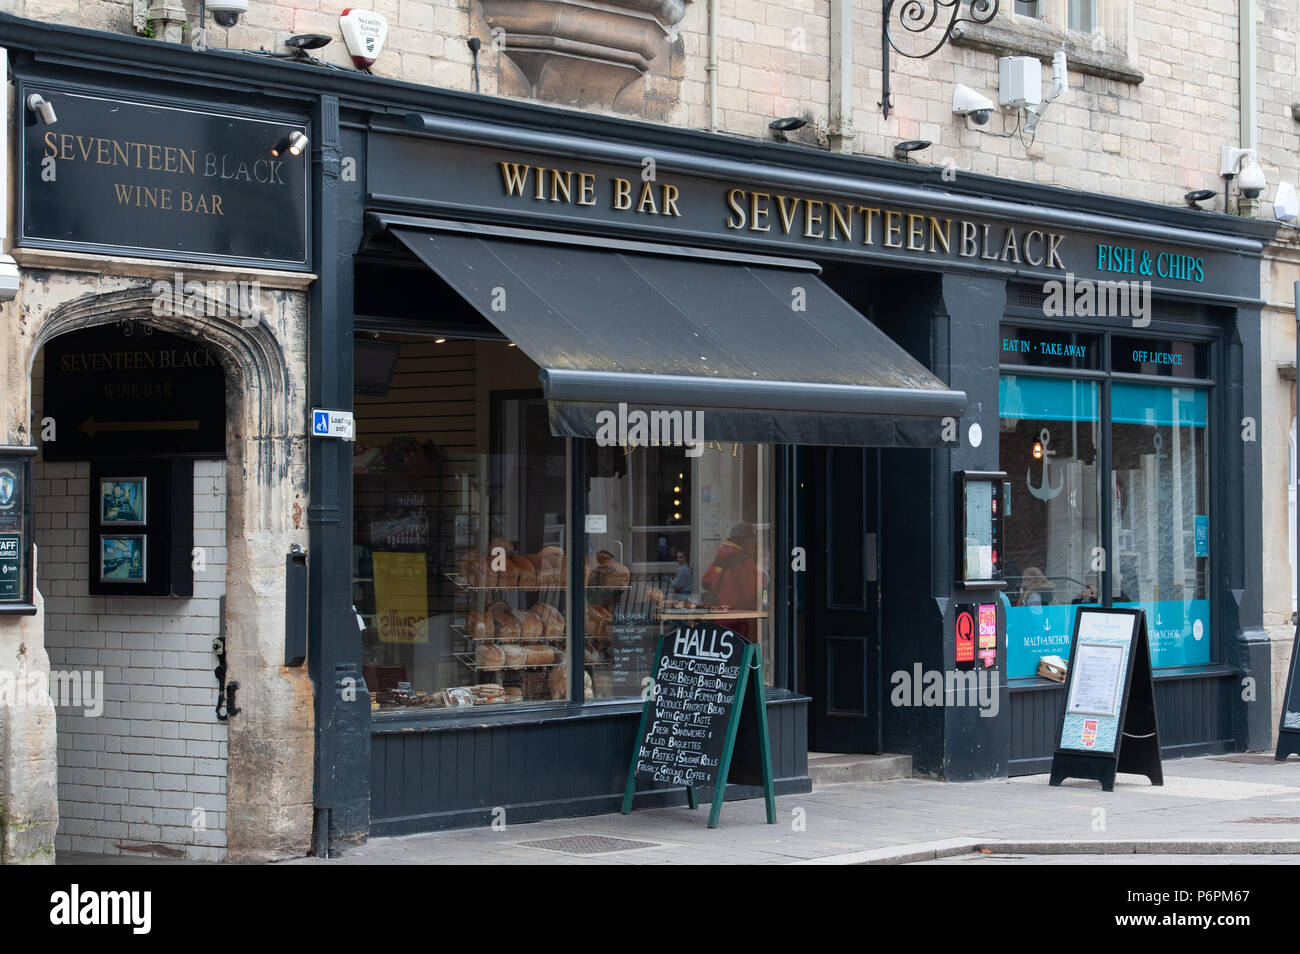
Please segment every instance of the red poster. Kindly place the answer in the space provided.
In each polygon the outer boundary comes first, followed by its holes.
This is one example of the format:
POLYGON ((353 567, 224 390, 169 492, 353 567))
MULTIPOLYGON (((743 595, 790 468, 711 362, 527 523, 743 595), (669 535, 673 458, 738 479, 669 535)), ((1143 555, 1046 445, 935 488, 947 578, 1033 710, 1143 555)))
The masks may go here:
POLYGON ((956 615, 955 629, 956 639, 956 663, 972 663, 975 658, 975 620, 972 611, 962 609, 956 615))

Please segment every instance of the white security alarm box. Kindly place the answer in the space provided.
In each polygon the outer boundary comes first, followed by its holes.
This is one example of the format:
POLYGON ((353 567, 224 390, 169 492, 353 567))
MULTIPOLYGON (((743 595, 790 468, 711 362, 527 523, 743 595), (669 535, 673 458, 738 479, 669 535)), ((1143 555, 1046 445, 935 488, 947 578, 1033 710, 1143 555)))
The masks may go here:
POLYGON ((1039 105, 1042 100, 1042 66, 1038 58, 1025 56, 999 58, 999 105, 1017 107, 1031 105, 1039 105))

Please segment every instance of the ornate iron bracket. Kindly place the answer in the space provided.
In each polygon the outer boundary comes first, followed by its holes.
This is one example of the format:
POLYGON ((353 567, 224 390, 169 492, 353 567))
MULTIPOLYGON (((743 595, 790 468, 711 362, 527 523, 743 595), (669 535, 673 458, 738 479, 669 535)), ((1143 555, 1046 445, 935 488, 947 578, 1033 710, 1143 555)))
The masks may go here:
POLYGON ((890 64, 891 48, 900 55, 909 58, 927 58, 940 50, 953 35, 952 31, 958 22, 987 23, 995 17, 1001 0, 882 0, 882 98, 880 102, 884 116, 888 117, 892 104, 892 95, 890 87, 890 64), (936 41, 923 52, 912 53, 897 45, 891 35, 891 23, 896 15, 899 27, 914 35, 926 35, 944 15, 947 21, 936 41), (968 3, 967 15, 961 15, 963 4, 968 3))

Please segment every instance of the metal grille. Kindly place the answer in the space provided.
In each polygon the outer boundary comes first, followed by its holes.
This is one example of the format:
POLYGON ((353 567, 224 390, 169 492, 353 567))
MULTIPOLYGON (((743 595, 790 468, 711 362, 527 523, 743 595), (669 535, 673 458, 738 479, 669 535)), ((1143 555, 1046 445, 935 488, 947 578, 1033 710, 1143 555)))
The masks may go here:
POLYGON ((1283 762, 1277 762, 1273 754, 1261 753, 1254 754, 1235 754, 1223 756, 1212 757, 1212 760, 1230 762, 1252 764, 1286 764, 1283 762))
POLYGON ((627 851, 646 848, 660 847, 658 843, 645 842, 600 835, 574 835, 519 843, 520 847, 527 847, 578 855, 591 855, 627 851))

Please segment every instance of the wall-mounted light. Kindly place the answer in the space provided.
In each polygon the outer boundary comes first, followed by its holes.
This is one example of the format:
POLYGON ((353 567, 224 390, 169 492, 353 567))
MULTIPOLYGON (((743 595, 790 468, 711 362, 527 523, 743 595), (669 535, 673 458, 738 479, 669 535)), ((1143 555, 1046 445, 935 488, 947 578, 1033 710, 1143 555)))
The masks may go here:
POLYGON ((786 133, 798 130, 807 125, 808 120, 801 117, 792 116, 775 119, 768 124, 768 128, 772 131, 774 139, 779 142, 789 142, 786 133))
POLYGON ((933 144, 929 141, 919 140, 911 140, 901 142, 895 145, 893 151, 894 158, 898 161, 916 163, 915 159, 911 158, 911 153, 923 150, 929 148, 933 144))
POLYGON ((294 130, 286 135, 271 148, 271 155, 278 158, 285 153, 295 157, 300 156, 308 144, 308 137, 300 131, 294 130))
POLYGON ((1042 442, 1040 440, 1036 440, 1033 445, 1032 450, 1032 457, 1036 460, 1041 460, 1043 457, 1044 450, 1042 442))
POLYGON ((291 48, 295 54, 295 59, 314 61, 307 51, 323 48, 332 41, 331 37, 320 34, 306 34, 291 36, 285 41, 285 45, 291 48))
POLYGON ((1201 209, 1199 203, 1213 198, 1218 193, 1214 190, 1203 189, 1186 192, 1184 198, 1189 207, 1201 209))
POLYGON ((31 93, 26 100, 27 109, 36 114, 42 124, 47 125, 53 124, 58 121, 54 108, 51 103, 38 93, 31 93))
POLYGON ((435 339, 434 344, 441 344, 446 343, 447 339, 444 337, 440 337, 435 339))

